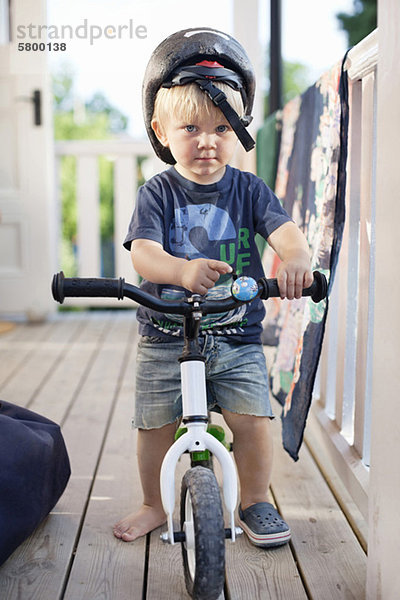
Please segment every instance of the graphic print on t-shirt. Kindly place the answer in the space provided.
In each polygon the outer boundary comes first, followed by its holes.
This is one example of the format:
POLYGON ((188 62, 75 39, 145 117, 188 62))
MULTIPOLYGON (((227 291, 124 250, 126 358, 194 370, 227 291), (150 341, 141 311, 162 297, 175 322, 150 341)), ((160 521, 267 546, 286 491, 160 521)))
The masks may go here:
POLYGON ((237 233, 234 225, 227 211, 211 204, 193 204, 174 209, 174 218, 170 225, 169 234, 169 242, 172 252, 176 255, 184 257, 195 258, 213 258, 220 259, 220 254, 219 247, 221 242, 229 240, 235 241, 237 237, 237 233))
MULTIPOLYGON (((236 248, 238 235, 233 222, 227 211, 210 203, 190 204, 174 209, 174 216, 169 229, 169 245, 174 255, 192 259, 203 258, 210 258, 228 261, 220 257, 227 254, 225 248, 228 240, 235 249, 229 256, 229 264, 236 263, 236 248)), ((234 325, 240 327, 246 311, 246 307, 242 306, 223 314, 211 315, 202 319, 202 329, 206 329, 218 323, 219 329, 234 325)), ((207 298, 218 299, 230 297, 230 283, 226 283, 226 277, 222 277, 220 282, 208 291, 207 298)), ((172 300, 182 297, 182 291, 169 287, 162 290, 161 298, 172 300)), ((176 315, 166 315, 172 322, 181 323, 183 319, 176 315)))

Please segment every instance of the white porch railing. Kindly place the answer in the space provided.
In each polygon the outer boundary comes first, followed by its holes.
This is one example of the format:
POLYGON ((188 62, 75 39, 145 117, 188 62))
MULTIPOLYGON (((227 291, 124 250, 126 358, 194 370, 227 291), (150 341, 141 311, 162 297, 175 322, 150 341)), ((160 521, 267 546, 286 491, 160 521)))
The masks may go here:
MULTIPOLYGON (((97 141, 76 140, 72 141, 57 141, 55 147, 57 162, 57 182, 60 182, 60 161, 63 156, 72 155, 76 157, 77 241, 77 277, 101 277, 101 269, 99 182, 99 173, 98 164, 100 156, 105 156, 114 163, 113 200, 114 222, 114 271, 116 276, 125 277, 127 281, 136 284, 139 276, 134 272, 129 253, 122 246, 127 231, 134 205, 138 183, 138 157, 147 157, 146 164, 142 166, 147 178, 164 167, 162 163, 155 158, 149 142, 119 141, 115 140, 97 141)), ((91 305, 102 306, 116 306, 115 299, 74 299, 70 298, 67 304, 83 306, 91 305)), ((119 304, 133 305, 126 300, 119 304)))
MULTIPOLYGON (((368 491, 370 451, 372 353, 373 345, 375 246, 375 183, 376 161, 376 73, 378 49, 376 30, 350 51, 346 64, 349 81, 349 99, 350 111, 346 203, 346 220, 336 277, 331 297, 318 381, 308 427, 306 431, 306 440, 324 469, 329 470, 329 463, 334 465, 337 474, 366 521, 368 517, 368 491)), ((331 475, 334 487, 335 475, 331 475)))

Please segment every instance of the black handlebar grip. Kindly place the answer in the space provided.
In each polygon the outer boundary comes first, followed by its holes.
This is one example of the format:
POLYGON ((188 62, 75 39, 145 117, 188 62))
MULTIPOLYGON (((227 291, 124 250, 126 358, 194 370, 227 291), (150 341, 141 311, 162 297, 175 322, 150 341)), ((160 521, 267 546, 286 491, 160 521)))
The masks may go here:
POLYGON ((316 303, 320 302, 321 300, 325 298, 327 294, 328 288, 327 280, 324 274, 318 271, 313 271, 314 280, 312 284, 309 288, 303 289, 302 296, 311 296, 312 300, 316 303))
MULTIPOLYGON (((325 275, 318 271, 313 271, 314 280, 311 286, 303 289, 302 296, 311 296, 312 300, 316 303, 320 302, 327 294, 328 284, 325 275)), ((263 299, 267 299, 271 297, 279 297, 280 295, 277 279, 270 279, 262 278, 259 282, 261 289, 262 289, 260 297, 263 299)))
POLYGON ((52 287, 52 293, 55 300, 62 304, 66 297, 115 297, 119 300, 123 299, 124 295, 123 289, 125 281, 123 278, 116 279, 102 278, 65 278, 63 271, 53 276, 52 287))
POLYGON ((261 290, 260 298, 266 300, 271 297, 279 297, 280 295, 279 287, 276 279, 267 279, 265 276, 258 281, 259 286, 261 290))

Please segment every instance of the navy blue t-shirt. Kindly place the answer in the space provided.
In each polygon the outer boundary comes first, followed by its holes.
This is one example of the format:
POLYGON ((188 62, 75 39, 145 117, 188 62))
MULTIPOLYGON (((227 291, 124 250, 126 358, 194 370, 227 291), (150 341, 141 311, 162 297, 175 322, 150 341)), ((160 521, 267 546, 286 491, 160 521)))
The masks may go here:
MULTIPOLYGON (((248 275, 257 280, 264 275, 260 257, 255 241, 255 234, 259 233, 266 239, 277 228, 291 219, 283 209, 278 199, 261 179, 252 174, 227 166, 224 176, 217 183, 206 185, 197 184, 183 177, 172 167, 147 181, 138 191, 137 201, 124 244, 125 248, 129 250, 134 239, 148 239, 160 243, 166 252, 176 257, 192 259, 201 258, 217 259, 226 262, 234 268, 239 275, 248 275)), ((245 343, 260 342, 261 322, 265 313, 262 301, 258 299, 224 314, 203 316, 201 334, 210 333, 245 343)), ((182 318, 176 315, 165 315, 140 306, 137 313, 140 335, 163 337, 182 336, 182 318)), ((157 284, 144 280, 140 287, 159 298, 176 299, 188 294, 184 289, 173 285, 157 284)), ((214 299, 230 297, 231 275, 222 275, 214 287, 206 295, 214 299)))

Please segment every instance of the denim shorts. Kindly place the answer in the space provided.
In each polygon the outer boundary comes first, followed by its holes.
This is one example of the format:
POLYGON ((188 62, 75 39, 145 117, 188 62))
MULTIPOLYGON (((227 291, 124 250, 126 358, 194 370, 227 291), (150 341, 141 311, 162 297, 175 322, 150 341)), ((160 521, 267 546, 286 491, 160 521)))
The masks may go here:
MULTIPOLYGON (((273 417, 269 399, 269 390, 267 369, 262 345, 234 343, 211 335, 207 335, 199 340, 201 352, 205 357, 207 399, 208 409, 220 412, 222 408, 236 413, 258 416, 273 417)), ((182 403, 180 377, 180 366, 178 358, 182 352, 183 344, 182 339, 172 341, 145 336, 140 339, 137 352, 136 375, 136 389, 135 412, 132 426, 142 429, 153 429, 177 421, 182 415, 182 403)))

